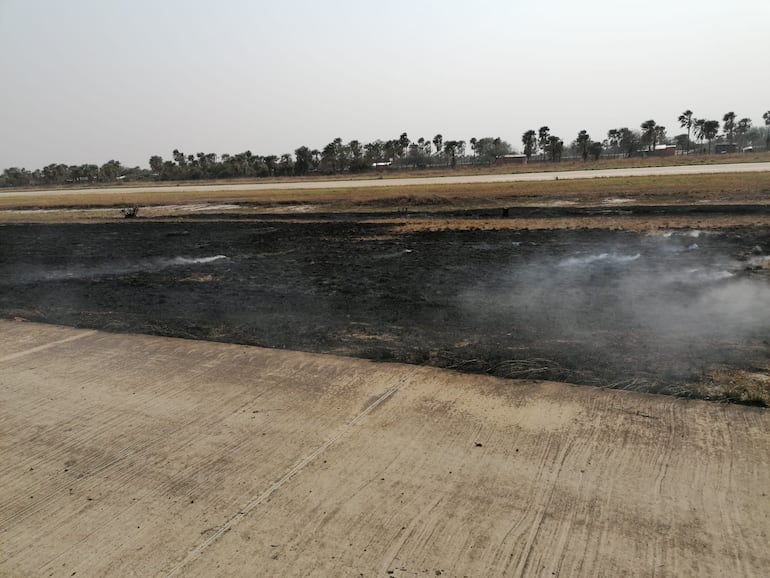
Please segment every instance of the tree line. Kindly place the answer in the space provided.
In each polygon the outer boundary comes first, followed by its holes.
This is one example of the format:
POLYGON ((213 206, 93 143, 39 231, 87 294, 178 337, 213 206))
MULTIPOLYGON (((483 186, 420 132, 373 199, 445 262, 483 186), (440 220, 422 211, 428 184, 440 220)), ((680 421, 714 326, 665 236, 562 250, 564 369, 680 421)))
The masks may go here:
MULTIPOLYGON (((468 141, 448 139, 437 133, 433 138, 420 137, 413 142, 404 131, 398 138, 363 143, 357 140, 346 142, 337 137, 320 150, 301 146, 293 152, 280 155, 256 155, 249 151, 233 154, 198 153, 190 155, 175 149, 168 160, 156 154, 149 158, 149 168, 126 167, 114 159, 101 165, 89 164, 78 165, 52 164, 32 171, 16 167, 5 169, 0 177, 0 187, 14 187, 34 185, 55 185, 152 180, 160 181, 276 177, 286 176, 329 175, 391 169, 416 169, 463 164, 491 165, 500 158, 517 152, 509 143, 499 137, 472 138, 468 141)), ((570 156, 586 160, 604 157, 628 157, 653 151, 660 145, 675 145, 680 152, 687 154, 691 152, 711 153, 713 142, 730 142, 741 148, 750 143, 764 143, 766 149, 770 150, 770 110, 763 114, 764 126, 753 126, 750 117, 738 119, 734 112, 725 113, 720 131, 720 121, 696 118, 691 110, 687 110, 678 117, 680 127, 688 131, 669 139, 665 127, 650 119, 641 123, 639 130, 623 127, 610 129, 605 138, 596 141, 583 129, 567 147, 562 138, 551 133, 549 126, 527 130, 522 136, 523 155, 529 160, 560 162, 566 150, 570 156)))
MULTIPOLYGON (((719 121, 695 117, 693 112, 688 109, 678 116, 679 127, 688 130, 669 139, 666 127, 658 124, 652 119, 642 122, 638 130, 623 127, 610 129, 603 140, 593 140, 586 130, 581 130, 568 147, 572 155, 586 161, 590 158, 597 160, 603 155, 610 157, 628 157, 653 153, 660 145, 675 146, 680 153, 687 154, 694 152, 711 154, 713 143, 729 143, 736 150, 744 150, 764 142, 764 150, 770 150, 770 110, 762 115, 764 126, 753 126, 751 118, 746 117, 738 119, 734 111, 728 112, 722 117, 721 134, 719 121)), ((560 161, 565 147, 563 139, 551 134, 549 126, 542 126, 537 132, 531 129, 522 134, 523 153, 529 160, 540 152, 541 160, 560 161)))

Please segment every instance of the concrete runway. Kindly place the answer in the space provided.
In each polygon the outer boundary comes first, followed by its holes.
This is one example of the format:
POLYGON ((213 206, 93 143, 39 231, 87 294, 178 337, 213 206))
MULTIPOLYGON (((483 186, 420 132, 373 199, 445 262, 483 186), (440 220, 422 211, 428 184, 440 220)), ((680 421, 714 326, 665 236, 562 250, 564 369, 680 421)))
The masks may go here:
POLYGON ((673 166, 550 172, 432 177, 415 178, 361 179, 319 181, 282 182, 231 184, 211 184, 205 185, 183 184, 172 186, 143 186, 72 189, 59 189, 7 192, 0 193, 5 198, 47 196, 62 196, 85 193, 108 194, 120 194, 179 191, 205 192, 210 191, 253 191, 311 189, 329 189, 440 184, 462 184, 504 182, 545 181, 551 180, 676 175, 754 172, 770 172, 770 161, 761 163, 746 163, 673 166))
POLYGON ((110 333, 0 320, 0 576, 766 576, 770 565, 770 414, 767 410, 542 382, 505 380, 427 368, 207 342, 110 333))

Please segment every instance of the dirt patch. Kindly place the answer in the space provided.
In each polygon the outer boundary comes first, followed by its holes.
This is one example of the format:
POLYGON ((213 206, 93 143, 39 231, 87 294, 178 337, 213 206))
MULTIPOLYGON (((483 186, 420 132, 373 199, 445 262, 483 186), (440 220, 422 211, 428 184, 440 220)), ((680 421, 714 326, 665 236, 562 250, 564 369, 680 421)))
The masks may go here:
POLYGON ((734 372, 769 373, 770 281, 766 264, 770 241, 763 207, 748 209, 656 208, 622 205, 623 214, 573 206, 509 211, 510 218, 502 218, 500 209, 422 212, 405 215, 379 213, 254 214, 182 215, 174 219, 58 224, 10 224, 0 227, 0 315, 106 330, 196 338, 431 365, 507 377, 542 379, 761 404, 770 401, 770 387, 760 379, 747 394, 735 395, 734 372), (689 229, 666 228, 672 223, 689 225, 689 229))

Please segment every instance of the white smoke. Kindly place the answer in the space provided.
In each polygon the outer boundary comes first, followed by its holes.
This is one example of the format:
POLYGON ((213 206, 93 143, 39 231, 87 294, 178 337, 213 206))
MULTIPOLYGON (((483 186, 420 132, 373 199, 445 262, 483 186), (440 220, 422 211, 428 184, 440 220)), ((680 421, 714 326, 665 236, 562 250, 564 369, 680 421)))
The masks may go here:
POLYGON ((186 257, 182 256, 147 259, 133 262, 106 262, 99 265, 73 265, 65 267, 44 268, 40 267, 16 267, 12 274, 5 276, 8 283, 26 283, 50 281, 85 279, 90 279, 111 276, 117 276, 145 272, 156 272, 171 268, 198 265, 205 265, 228 259, 224 254, 204 257, 186 257))
POLYGON ((745 351, 746 339, 760 339, 770 333, 770 285, 766 276, 751 274, 746 265, 762 266, 770 262, 764 255, 744 261, 690 244, 689 239, 704 236, 699 230, 683 234, 662 234, 644 239, 630 239, 629 245, 601 247, 541 258, 512 259, 508 269, 491 279, 481 279, 477 285, 462 293, 459 299, 464 312, 513 337, 514 355, 560 355, 562 343, 572 348, 571 363, 576 364, 579 358, 585 367, 619 359, 627 370, 652 371, 667 364, 673 373, 682 374, 681 368, 724 362, 729 352, 745 351))

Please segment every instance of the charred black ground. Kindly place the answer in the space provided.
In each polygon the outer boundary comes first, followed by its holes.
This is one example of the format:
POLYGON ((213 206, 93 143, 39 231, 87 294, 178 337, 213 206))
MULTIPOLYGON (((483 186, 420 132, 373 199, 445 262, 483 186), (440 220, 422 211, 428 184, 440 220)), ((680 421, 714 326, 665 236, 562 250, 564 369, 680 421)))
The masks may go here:
MULTIPOLYGON (((130 220, 91 224, 24 224, 0 226, 0 315, 75 326, 230 342, 440 366, 510 377, 546 379, 683 395, 702 395, 692 384, 705 381, 715 366, 767 372, 770 348, 770 282, 765 256, 770 247, 770 234, 765 228, 737 228, 706 231, 667 231, 651 234, 605 230, 449 230, 395 234, 389 222, 361 222, 361 216, 282 221, 274 216, 230 215, 218 219, 130 220)), ((722 399, 749 402, 724 393, 722 399)))

